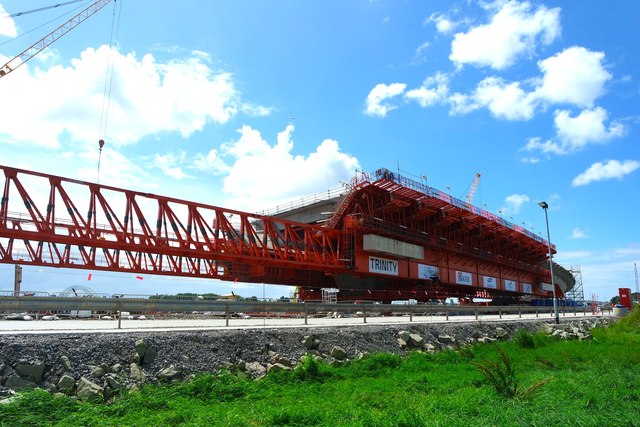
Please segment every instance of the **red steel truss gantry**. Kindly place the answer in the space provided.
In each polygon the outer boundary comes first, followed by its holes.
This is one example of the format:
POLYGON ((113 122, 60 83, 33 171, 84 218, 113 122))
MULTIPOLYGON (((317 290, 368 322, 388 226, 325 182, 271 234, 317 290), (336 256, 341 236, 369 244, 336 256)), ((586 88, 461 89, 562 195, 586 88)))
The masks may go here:
POLYGON ((326 221, 310 224, 239 211, 4 166, 0 167, 5 178, 0 209, 0 262, 53 267, 211 278, 234 281, 300 286, 302 298, 314 299, 323 287, 341 289, 341 299, 391 299, 414 298, 421 300, 451 296, 470 297, 493 297, 546 296, 550 294, 547 248, 545 240, 494 215, 444 193, 383 169, 373 175, 359 173, 339 200, 333 216, 326 221))
MULTIPOLYGON (((4 187, 0 209, 0 262, 56 267, 171 275, 257 281, 272 278, 264 275, 267 268, 280 275, 282 284, 306 284, 321 272, 341 271, 339 231, 303 224, 151 194, 127 190, 7 167, 1 167, 4 174, 4 187)), ((325 285, 319 282, 311 285, 325 285)))

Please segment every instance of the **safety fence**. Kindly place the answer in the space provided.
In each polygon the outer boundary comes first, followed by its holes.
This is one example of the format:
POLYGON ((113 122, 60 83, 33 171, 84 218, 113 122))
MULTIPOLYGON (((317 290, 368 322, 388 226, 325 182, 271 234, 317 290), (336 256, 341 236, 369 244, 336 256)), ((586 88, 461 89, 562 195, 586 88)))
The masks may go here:
MULTIPOLYGON (((7 315, 19 313, 36 318, 43 316, 102 318, 125 319, 135 316, 154 316, 180 318, 191 318, 195 315, 214 317, 225 319, 224 326, 229 326, 230 319, 238 318, 281 317, 296 317, 304 320, 304 324, 308 325, 308 319, 320 317, 352 317, 361 318, 363 323, 367 323, 369 317, 403 316, 412 322, 416 316, 437 316, 447 321, 454 316, 471 316, 477 320, 482 316, 493 315, 500 319, 505 315, 521 317, 525 315, 544 318, 554 316, 554 308, 550 306, 522 306, 436 305, 416 304, 410 305, 366 303, 355 304, 311 302, 235 301, 206 300, 197 298, 190 300, 139 298, 106 298, 26 296, 12 296, 0 295, 0 313, 7 315)), ((601 308, 558 306, 559 316, 570 316, 604 314, 601 308)), ((610 308, 603 309, 611 314, 610 308)))

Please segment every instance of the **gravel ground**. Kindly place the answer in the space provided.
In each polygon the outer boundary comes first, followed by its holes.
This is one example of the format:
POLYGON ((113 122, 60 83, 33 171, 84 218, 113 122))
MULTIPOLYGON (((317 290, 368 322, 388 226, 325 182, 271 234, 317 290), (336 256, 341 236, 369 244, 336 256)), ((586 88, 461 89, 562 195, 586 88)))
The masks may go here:
MULTIPOLYGON (((295 363, 309 351, 303 342, 309 335, 317 342, 312 353, 328 358, 334 346, 342 347, 349 359, 364 353, 384 352, 401 353, 408 350, 400 347, 398 337, 400 330, 417 334, 437 349, 460 344, 476 342, 480 337, 507 338, 520 329, 538 330, 550 323, 547 319, 483 323, 421 324, 353 326, 317 328, 304 328, 151 332, 27 335, 0 335, 0 394, 7 394, 7 381, 19 364, 45 364, 41 377, 33 379, 38 386, 54 391, 62 375, 66 373, 76 380, 84 377, 98 384, 105 384, 104 373, 120 373, 121 378, 131 378, 134 364, 140 366, 145 376, 144 382, 156 382, 162 376, 161 371, 172 366, 180 378, 196 373, 211 372, 248 362, 258 362, 266 368, 277 360, 295 363), (146 348, 140 358, 140 345, 143 341, 146 348), (442 336, 454 337, 454 344, 442 336), (94 370, 96 366, 102 366, 102 372, 94 370), (64 363, 65 355, 69 363, 64 363)), ((579 319, 572 322, 597 322, 605 319, 579 319)), ((126 380, 125 387, 134 382, 126 380)))

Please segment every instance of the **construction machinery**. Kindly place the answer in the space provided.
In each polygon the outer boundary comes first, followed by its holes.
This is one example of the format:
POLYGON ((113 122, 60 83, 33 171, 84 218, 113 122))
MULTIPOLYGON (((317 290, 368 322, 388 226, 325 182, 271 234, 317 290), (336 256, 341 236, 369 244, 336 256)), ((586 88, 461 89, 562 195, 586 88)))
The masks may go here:
MULTIPOLYGON (((46 48, 54 42, 63 36, 97 12, 113 0, 97 0, 77 14, 48 34, 27 48, 9 61, 0 68, 0 78, 7 75, 28 61, 46 48)), ((47 9, 50 7, 45 7, 34 10, 37 11, 47 9)))
POLYGON ((479 183, 481 177, 481 173, 476 173, 475 177, 467 194, 465 197, 466 202, 470 204, 473 203, 473 199, 479 183))
MULTIPOLYGON (((321 299, 322 289, 337 289, 337 300, 442 300, 448 297, 497 299, 517 301, 529 298, 549 298, 552 294, 547 242, 524 228, 436 189, 382 168, 371 174, 360 171, 341 192, 333 197, 269 215, 255 214, 4 166, 0 166, 4 179, 0 213, 0 263, 206 278, 253 283, 264 283, 297 286, 301 300, 321 299)), ((561 280, 556 278, 556 294, 562 296, 572 285, 569 274, 561 280)))

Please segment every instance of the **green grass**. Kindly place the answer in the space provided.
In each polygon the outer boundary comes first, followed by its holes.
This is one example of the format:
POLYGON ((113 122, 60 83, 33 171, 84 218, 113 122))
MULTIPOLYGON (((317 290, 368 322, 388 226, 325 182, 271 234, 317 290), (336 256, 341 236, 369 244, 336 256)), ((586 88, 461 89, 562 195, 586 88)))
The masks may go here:
POLYGON ((0 405, 0 426, 364 426, 459 426, 463 425, 546 426, 567 426, 640 425, 640 314, 637 310, 609 328, 594 330, 595 341, 561 341, 541 335, 520 333, 512 342, 468 347, 461 351, 447 351, 433 354, 411 353, 404 357, 386 354, 375 354, 339 367, 332 367, 308 357, 295 371, 272 374, 259 382, 234 374, 202 375, 187 383, 159 386, 148 385, 139 391, 125 393, 107 404, 89 404, 65 397, 54 397, 43 391, 25 393, 13 403, 0 405), (494 373, 499 372, 510 387, 506 393, 488 378, 482 367, 494 373))

